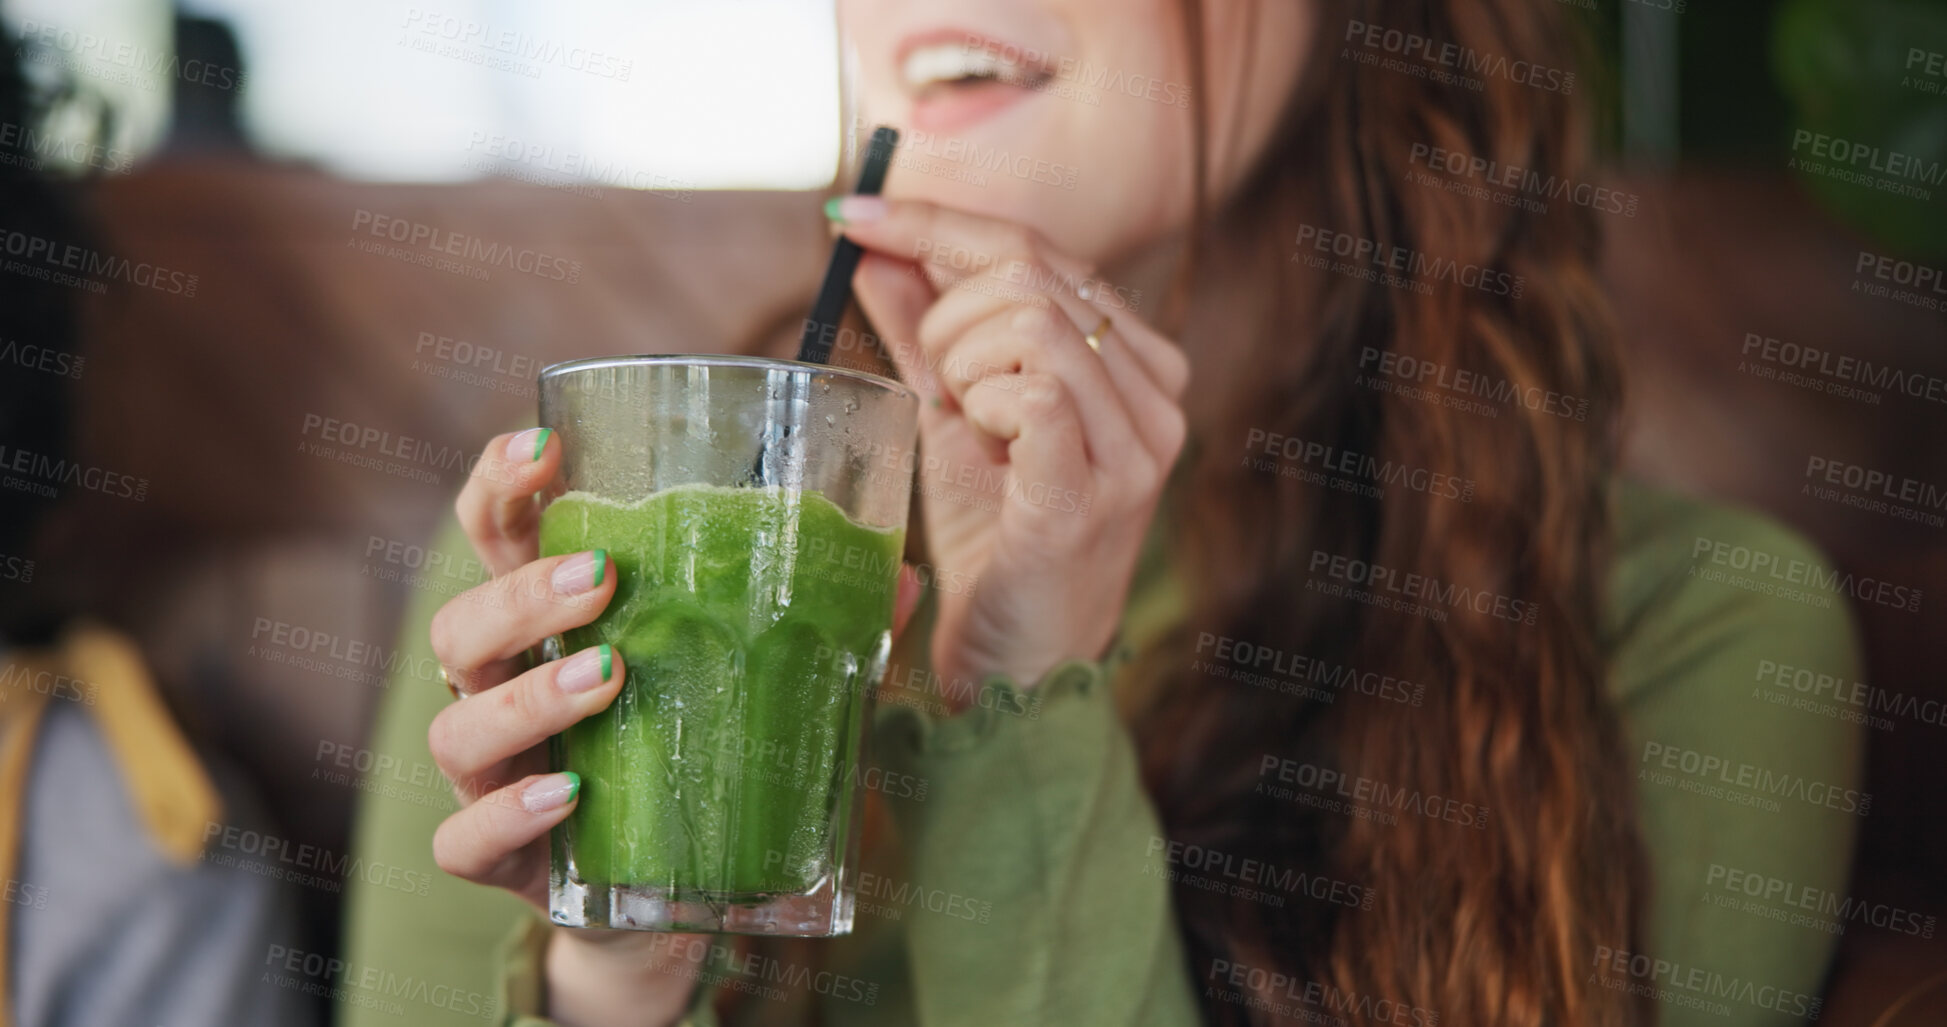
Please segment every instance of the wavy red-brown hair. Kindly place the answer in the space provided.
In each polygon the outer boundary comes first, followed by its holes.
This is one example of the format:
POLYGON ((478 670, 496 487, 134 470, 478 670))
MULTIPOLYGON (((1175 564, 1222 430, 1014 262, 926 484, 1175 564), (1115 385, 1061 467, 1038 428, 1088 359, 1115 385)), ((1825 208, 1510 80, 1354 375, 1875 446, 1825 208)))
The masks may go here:
MULTIPOLYGON (((1409 1022, 1506 1027, 1646 1024, 1655 1018, 1646 1000, 1610 986, 1595 952, 1637 949, 1646 873, 1598 626, 1608 557, 1607 485, 1615 469, 1619 371, 1596 277, 1597 213, 1557 196, 1542 212, 1425 184, 1413 145, 1438 147, 1569 180, 1588 181, 1583 96, 1482 74, 1480 90, 1340 57, 1349 21, 1368 22, 1505 61, 1571 68, 1586 48, 1568 6, 1551 0, 1449 0, 1403 5, 1354 0, 1323 14, 1303 83, 1271 148, 1246 184, 1202 219, 1187 304, 1172 321, 1194 360, 1192 456, 1171 500, 1171 555, 1190 592, 1190 616, 1141 659, 1132 706, 1147 782, 1172 842, 1369 889, 1370 909, 1294 897, 1281 907, 1180 883, 1175 901, 1210 1023, 1277 1023, 1289 993, 1240 1003, 1225 964, 1278 973, 1336 998, 1326 1011, 1354 1025, 1409 1022), (1315 553, 1343 556, 1535 604, 1533 624, 1455 608, 1445 620, 1365 606, 1306 587, 1315 553), (1391 826, 1266 795, 1261 767, 1267 754, 1485 808, 1480 827, 1409 814, 1391 826), (1338 667, 1377 671, 1424 687, 1420 706, 1345 691, 1326 703, 1210 673, 1196 648, 1214 635, 1338 667), (1305 225, 1520 277, 1519 297, 1438 280, 1421 292, 1294 262, 1305 225), (1472 482, 1471 501, 1394 486, 1376 498, 1264 469, 1253 442, 1275 434, 1472 482), (1567 397, 1582 418, 1511 402, 1492 415, 1370 387, 1372 349, 1567 397)), ((1206 86, 1201 3, 1183 0, 1193 75, 1206 86)))

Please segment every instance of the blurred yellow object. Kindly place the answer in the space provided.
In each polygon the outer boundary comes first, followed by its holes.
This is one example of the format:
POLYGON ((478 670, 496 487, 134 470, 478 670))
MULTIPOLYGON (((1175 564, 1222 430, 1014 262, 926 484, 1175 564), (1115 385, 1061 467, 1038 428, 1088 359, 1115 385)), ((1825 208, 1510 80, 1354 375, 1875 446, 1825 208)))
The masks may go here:
MULTIPOLYGON (((84 620, 67 627, 55 648, 9 653, 0 680, 0 883, 15 880, 36 738, 49 701, 76 701, 91 714, 116 762, 130 803, 158 851, 177 864, 191 867, 201 858, 210 825, 221 823, 222 801, 204 768, 156 692, 138 648, 126 635, 84 620)), ((11 905, 0 902, 0 1027, 10 1024, 9 940, 12 936, 11 905)))

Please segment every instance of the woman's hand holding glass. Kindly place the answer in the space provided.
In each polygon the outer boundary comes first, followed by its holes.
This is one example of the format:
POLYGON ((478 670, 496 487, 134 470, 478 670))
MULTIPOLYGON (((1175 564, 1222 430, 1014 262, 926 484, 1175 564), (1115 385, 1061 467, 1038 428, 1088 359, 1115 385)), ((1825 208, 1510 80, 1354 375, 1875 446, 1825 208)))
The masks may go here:
MULTIPOLYGON (((604 709, 615 699, 628 673, 619 653, 599 646, 530 668, 527 654, 547 638, 594 621, 615 593, 615 565, 599 550, 538 559, 539 493, 560 467, 560 440, 539 429, 496 437, 489 443, 456 503, 457 518, 492 579, 451 599, 433 617, 432 650, 456 692, 465 696, 436 715, 427 738, 435 763, 452 783, 462 807, 443 822, 432 839, 436 863, 447 872, 475 883, 507 889, 542 910, 547 909, 549 858, 546 833, 575 809, 579 782, 571 775, 547 772, 546 742, 551 736, 604 709)), ((709 939, 703 936, 595 930, 552 931, 546 959, 550 1017, 564 1024, 667 1024, 681 1016, 709 939)))

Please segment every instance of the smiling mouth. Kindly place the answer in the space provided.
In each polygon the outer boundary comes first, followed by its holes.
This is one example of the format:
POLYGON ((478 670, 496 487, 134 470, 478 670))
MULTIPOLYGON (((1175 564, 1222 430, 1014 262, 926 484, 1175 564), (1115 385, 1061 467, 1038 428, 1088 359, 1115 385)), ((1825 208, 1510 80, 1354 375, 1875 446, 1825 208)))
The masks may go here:
POLYGON ((947 96, 983 92, 998 89, 1039 89, 1054 78, 1053 70, 1044 66, 1008 59, 994 49, 980 46, 970 40, 913 47, 901 63, 902 83, 908 94, 921 101, 947 96))

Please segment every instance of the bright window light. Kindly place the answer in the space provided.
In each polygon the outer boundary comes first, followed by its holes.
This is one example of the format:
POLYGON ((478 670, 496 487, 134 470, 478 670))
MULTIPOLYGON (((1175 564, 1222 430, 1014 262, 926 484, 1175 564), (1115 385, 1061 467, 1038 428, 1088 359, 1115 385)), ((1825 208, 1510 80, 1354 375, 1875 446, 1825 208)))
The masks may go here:
MULTIPOLYGON (((577 182, 654 189, 812 189, 832 181, 839 157, 838 51, 831 0, 581 0, 553 5, 521 0, 336 0, 324 4, 283 0, 186 0, 184 13, 229 23, 243 53, 242 117, 250 144, 270 158, 310 162, 344 177, 369 180, 451 181, 498 175, 552 183, 577 182)), ((154 0, 7 0, 8 21, 51 24, 169 52, 169 6, 154 0)), ((152 146, 167 115, 168 83, 133 90, 149 105, 147 133, 128 142, 152 146)))

